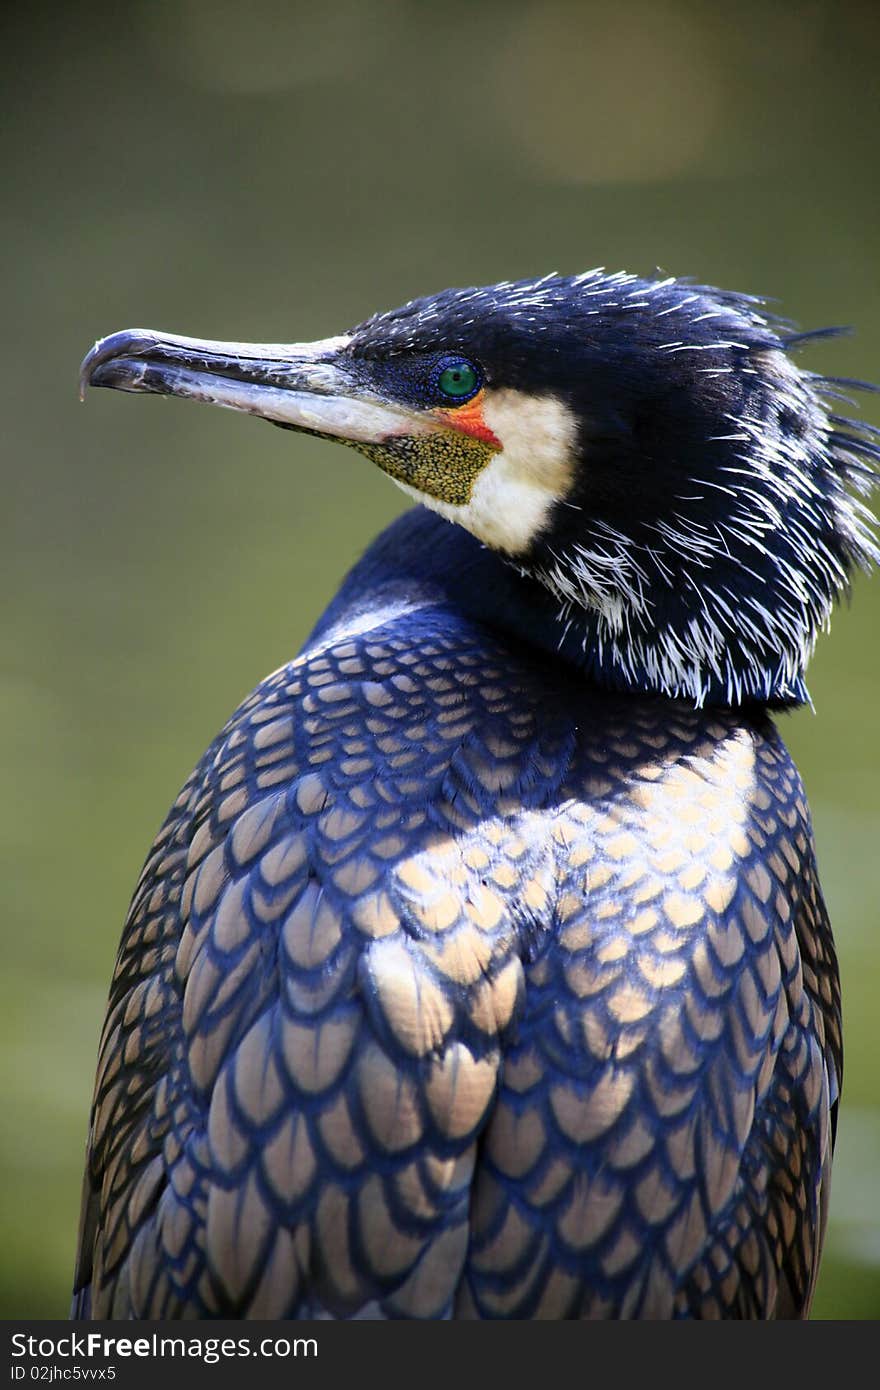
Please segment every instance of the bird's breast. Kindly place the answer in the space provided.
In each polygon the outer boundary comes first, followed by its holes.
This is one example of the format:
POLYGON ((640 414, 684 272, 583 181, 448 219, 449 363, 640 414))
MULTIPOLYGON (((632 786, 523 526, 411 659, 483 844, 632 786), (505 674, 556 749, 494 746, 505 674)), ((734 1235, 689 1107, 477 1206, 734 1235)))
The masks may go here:
MULTIPOLYGON (((192 1302, 205 1314, 247 1311, 250 1316, 344 1315, 375 1307, 385 1315, 437 1317, 456 1307, 485 1316, 564 1316, 590 1292, 613 1308, 628 1295, 622 1249, 664 1241, 690 1258, 729 1199, 758 1098, 768 1090, 788 1015, 779 953, 797 954, 793 916, 798 868, 808 851, 800 784, 774 732, 662 700, 621 700, 589 690, 564 671, 432 602, 386 609, 373 627, 362 609, 264 682, 231 718, 178 799, 142 877, 123 940, 102 1052, 93 1129, 93 1161, 120 1173, 118 1143, 130 1154, 118 1218, 141 1235, 131 1250, 109 1238, 99 1270, 111 1291, 114 1261, 126 1260, 125 1288, 140 1316, 192 1302), (729 1108, 712 1128, 719 1159, 707 1210, 691 1208, 696 1156, 682 1129, 704 1105, 707 1073, 720 1059, 737 1070, 729 1108), (135 1104, 126 1098, 127 1077, 140 1088, 135 1104)), ((651 1296, 659 1307, 677 1285, 667 1269, 651 1296)))

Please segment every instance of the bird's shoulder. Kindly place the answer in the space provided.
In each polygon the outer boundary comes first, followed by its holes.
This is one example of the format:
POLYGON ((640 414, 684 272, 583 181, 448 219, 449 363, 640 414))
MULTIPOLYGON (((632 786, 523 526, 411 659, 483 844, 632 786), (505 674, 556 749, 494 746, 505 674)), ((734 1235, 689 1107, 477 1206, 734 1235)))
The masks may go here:
POLYGON ((833 942, 815 867, 809 811, 797 771, 777 730, 766 717, 638 701, 622 704, 583 736, 564 791, 565 813, 552 828, 561 849, 553 928, 525 967, 525 1009, 516 1038, 506 1052, 498 1097, 487 1127, 469 1285, 470 1306, 482 1316, 563 1316, 625 1310, 637 1316, 799 1316, 809 1306, 824 1225, 833 1126, 842 1069, 839 986, 833 942), (586 1305, 577 1279, 520 1275, 520 1260, 537 1229, 550 1241, 550 1271, 580 1262, 592 1293, 586 1305))

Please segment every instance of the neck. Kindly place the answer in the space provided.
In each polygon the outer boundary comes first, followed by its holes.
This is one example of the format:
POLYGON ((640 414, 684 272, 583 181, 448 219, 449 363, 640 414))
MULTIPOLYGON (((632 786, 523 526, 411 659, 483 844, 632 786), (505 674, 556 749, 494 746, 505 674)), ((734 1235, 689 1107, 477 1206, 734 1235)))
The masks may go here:
POLYGON ((770 693, 765 699, 757 694, 710 688, 702 700, 665 688, 649 655, 629 648, 625 655, 608 638, 599 614, 570 604, 566 605, 537 580, 518 571, 461 529, 419 506, 405 514, 383 531, 348 575, 336 597, 308 641, 322 640, 335 626, 356 620, 380 600, 391 605, 414 600, 449 603, 474 621, 497 628, 574 669, 599 688, 635 694, 681 695, 692 703, 715 705, 765 704, 777 707, 802 702, 807 698, 801 681, 787 691, 770 693))

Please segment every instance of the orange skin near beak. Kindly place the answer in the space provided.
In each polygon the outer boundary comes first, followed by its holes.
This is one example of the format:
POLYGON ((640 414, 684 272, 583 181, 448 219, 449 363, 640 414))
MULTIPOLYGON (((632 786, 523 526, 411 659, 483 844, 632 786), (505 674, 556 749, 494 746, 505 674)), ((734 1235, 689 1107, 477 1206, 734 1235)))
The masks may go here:
POLYGON ((464 405, 452 408, 435 410, 433 414, 445 424, 458 431, 484 443, 497 450, 501 450, 502 443, 485 422, 483 411, 485 393, 482 389, 479 393, 464 405))

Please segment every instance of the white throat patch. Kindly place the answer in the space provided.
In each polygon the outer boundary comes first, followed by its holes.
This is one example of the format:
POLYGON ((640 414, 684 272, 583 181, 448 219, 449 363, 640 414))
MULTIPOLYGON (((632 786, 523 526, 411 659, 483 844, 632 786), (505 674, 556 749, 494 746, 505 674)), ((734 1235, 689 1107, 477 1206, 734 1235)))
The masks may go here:
POLYGON ((486 424, 503 445, 477 477, 467 504, 455 505, 428 496, 406 484, 398 484, 419 502, 458 524, 492 548, 513 557, 523 553, 543 527, 554 504, 568 494, 573 480, 576 427, 573 413, 554 396, 535 397, 512 389, 486 390, 482 413, 486 424))

